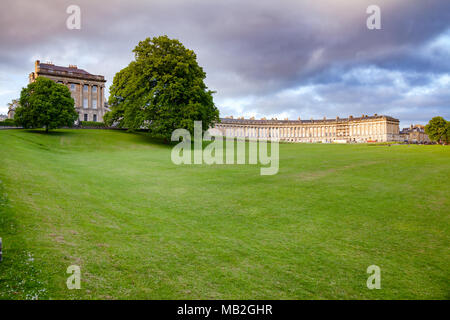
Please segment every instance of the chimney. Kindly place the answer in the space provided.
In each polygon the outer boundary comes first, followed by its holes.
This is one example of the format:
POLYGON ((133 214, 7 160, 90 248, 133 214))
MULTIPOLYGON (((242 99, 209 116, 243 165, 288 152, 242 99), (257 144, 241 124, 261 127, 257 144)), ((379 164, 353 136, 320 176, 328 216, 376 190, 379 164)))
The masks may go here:
POLYGON ((353 116, 351 115, 350 114, 349 119, 353 119, 353 116))
POLYGON ((324 115, 323 120, 326 120, 326 116, 325 117, 324 115))
POLYGON ((338 117, 337 115, 336 120, 339 120, 339 116, 338 117))
POLYGON ((35 63, 35 72, 36 72, 40 71, 38 70, 40 65, 40 60, 36 60, 35 63))
POLYGON ((376 117, 379 115, 376 113, 373 115, 376 117))
POLYGON ((301 119, 300 115, 298 118, 299 122, 301 119))
POLYGON ((77 69, 77 65, 69 65, 69 68, 73 69, 77 69))

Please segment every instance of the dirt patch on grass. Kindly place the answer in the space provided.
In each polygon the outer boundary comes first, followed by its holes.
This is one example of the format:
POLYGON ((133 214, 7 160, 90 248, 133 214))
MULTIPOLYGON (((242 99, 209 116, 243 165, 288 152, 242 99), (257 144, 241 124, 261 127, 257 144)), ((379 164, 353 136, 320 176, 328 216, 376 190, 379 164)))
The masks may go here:
POLYGON ((63 236, 61 235, 54 234, 50 234, 50 237, 54 238, 52 239, 54 240, 58 243, 66 243, 66 241, 65 241, 63 236))

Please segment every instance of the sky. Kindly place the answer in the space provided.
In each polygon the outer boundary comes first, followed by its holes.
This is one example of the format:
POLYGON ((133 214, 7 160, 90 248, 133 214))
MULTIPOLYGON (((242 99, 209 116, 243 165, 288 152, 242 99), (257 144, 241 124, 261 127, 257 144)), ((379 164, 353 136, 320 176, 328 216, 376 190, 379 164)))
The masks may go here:
POLYGON ((187 48, 194 50, 199 63, 207 74, 206 85, 216 92, 214 99, 222 118, 229 115, 262 118, 316 119, 379 114, 384 114, 400 119, 402 127, 412 124, 426 124, 432 117, 440 115, 450 121, 450 1, 446 0, 221 0, 171 0, 139 1, 98 0, 92 1, 3 0, 0 15, 0 114, 7 112, 7 103, 20 96, 20 91, 28 82, 28 74, 34 70, 34 60, 50 61, 57 65, 67 66, 73 64, 91 73, 104 75, 109 87, 116 72, 127 66, 134 58, 132 51, 138 42, 149 37, 164 35, 180 40, 187 48), (370 5, 378 5, 381 13, 381 29, 369 30, 366 22, 370 15, 366 11, 370 5), (71 5, 78 5, 81 11, 80 29, 67 29, 66 22, 70 15, 65 10, 71 5))

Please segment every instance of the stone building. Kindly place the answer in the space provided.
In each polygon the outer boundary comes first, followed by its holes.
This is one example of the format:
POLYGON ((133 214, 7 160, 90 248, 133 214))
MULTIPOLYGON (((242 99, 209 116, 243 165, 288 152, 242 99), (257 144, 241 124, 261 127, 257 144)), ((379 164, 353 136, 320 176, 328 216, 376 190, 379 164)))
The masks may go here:
POLYGON ((9 106, 8 113, 8 119, 14 119, 15 111, 15 107, 11 106, 10 108, 9 106))
POLYGON ((79 121, 88 121, 103 122, 103 116, 106 111, 104 106, 105 102, 104 94, 105 88, 105 81, 104 76, 91 74, 82 69, 77 68, 74 64, 67 67, 57 66, 51 63, 41 63, 38 59, 35 63, 35 71, 29 75, 29 79, 30 83, 36 80, 37 76, 43 76, 62 84, 66 85, 68 87, 75 102, 75 108, 79 115, 79 121))
POLYGON ((407 128, 403 128, 400 132, 400 136, 401 140, 406 142, 413 143, 431 143, 431 141, 428 136, 425 132, 425 127, 422 125, 411 125, 411 126, 407 128))
POLYGON ((216 124, 215 128, 221 131, 224 136, 232 137, 251 138, 277 138, 281 141, 314 143, 315 142, 329 143, 372 142, 400 141, 399 130, 399 120, 388 116, 374 114, 376 115, 370 116, 364 115, 360 117, 349 116, 348 118, 340 118, 316 120, 287 120, 289 119, 281 120, 276 119, 268 120, 264 118, 260 120, 239 118, 235 119, 232 117, 222 118, 220 123, 216 124))
POLYGON ((19 100, 17 99, 13 99, 11 103, 8 103, 8 114, 7 112, 8 119, 14 119, 15 111, 19 104, 19 100))

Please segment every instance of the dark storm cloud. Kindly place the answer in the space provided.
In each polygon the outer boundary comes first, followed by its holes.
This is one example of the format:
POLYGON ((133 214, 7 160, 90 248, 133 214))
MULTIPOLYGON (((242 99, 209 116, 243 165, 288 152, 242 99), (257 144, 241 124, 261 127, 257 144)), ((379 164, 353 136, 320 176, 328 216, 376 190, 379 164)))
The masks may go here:
MULTIPOLYGON (((59 64, 76 64, 94 73, 104 74, 110 84, 115 73, 128 64, 133 57, 131 51, 139 41, 149 37, 165 34, 178 39, 197 53, 199 62, 207 73, 207 84, 217 92, 216 100, 223 114, 240 112, 257 115, 286 115, 305 114, 310 116, 376 112, 393 114, 403 102, 416 103, 406 96, 412 90, 434 84, 441 74, 448 74, 450 67, 450 33, 450 1, 442 0, 392 0, 238 1, 179 1, 45 1, 5 0, 0 15, 0 72, 7 75, 20 74, 24 80, 19 84, 16 80, 5 83, 0 76, 0 105, 5 104, 2 91, 17 90, 26 83, 26 75, 33 69, 33 59, 50 60, 59 64), (366 28, 366 9, 371 3, 381 6, 382 30, 371 31, 366 28), (80 5, 82 14, 81 30, 68 30, 65 26, 67 17, 66 8, 72 4, 80 5), (314 94, 303 95, 304 100, 296 100, 298 96, 288 93, 303 87, 314 88, 314 94), (404 84, 399 92, 391 71, 398 71, 404 84), (371 81, 364 78, 370 70, 376 70, 376 79, 371 81), (389 88, 397 88, 397 92, 390 92, 389 88)), ((447 99, 437 94, 423 103, 424 107, 442 114, 450 105, 430 99, 447 99)))

